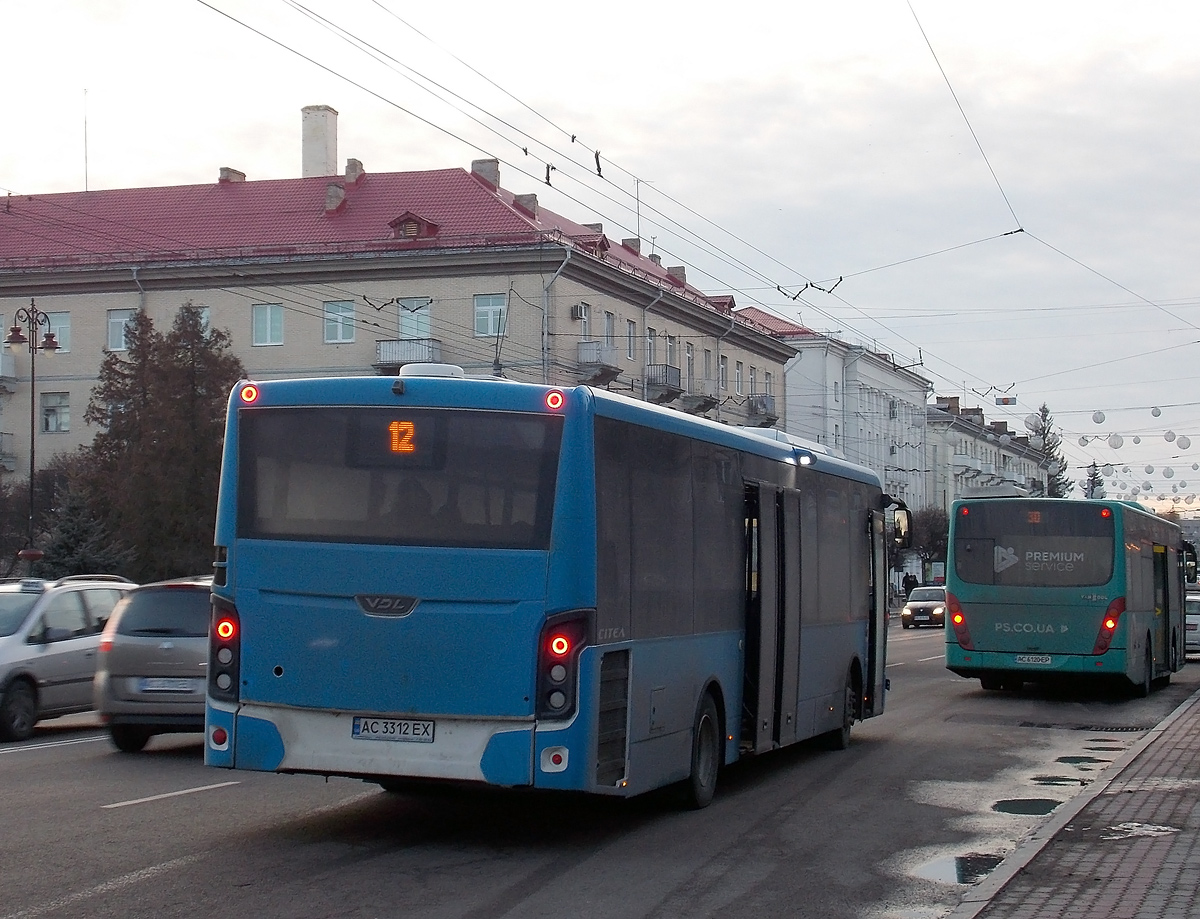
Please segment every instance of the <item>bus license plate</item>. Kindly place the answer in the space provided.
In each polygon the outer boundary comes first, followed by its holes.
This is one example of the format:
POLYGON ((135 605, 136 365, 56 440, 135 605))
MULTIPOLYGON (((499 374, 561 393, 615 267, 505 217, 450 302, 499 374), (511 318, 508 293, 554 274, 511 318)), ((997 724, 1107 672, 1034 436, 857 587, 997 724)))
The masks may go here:
POLYGON ((1044 665, 1049 664, 1053 661, 1050 655, 1036 654, 1017 654, 1014 661, 1019 664, 1031 664, 1044 665))
POLYGON ((355 716, 352 725, 352 739, 401 742, 434 743, 434 721, 378 718, 363 716, 355 716))

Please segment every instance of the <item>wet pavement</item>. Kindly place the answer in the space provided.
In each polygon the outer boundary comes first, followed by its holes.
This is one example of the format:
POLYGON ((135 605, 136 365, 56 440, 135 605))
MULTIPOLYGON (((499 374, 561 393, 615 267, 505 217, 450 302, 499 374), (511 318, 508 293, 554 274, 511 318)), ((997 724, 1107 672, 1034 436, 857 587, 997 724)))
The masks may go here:
MULTIPOLYGON (((1157 726, 1113 760, 1101 777, 1070 800, 1028 799, 996 803, 1001 812, 1031 814, 1036 800, 1051 818, 990 871, 985 861, 995 856, 965 856, 949 860, 942 876, 931 879, 974 884, 949 919, 1084 919, 1200 919, 1200 694, 1198 690, 1157 726), (1006 803, 1018 809, 1002 811, 1006 803)), ((1045 776, 1043 785, 1068 787, 1077 781, 1069 776, 1045 776)), ((1106 762, 1100 755, 1093 762, 1106 762)))

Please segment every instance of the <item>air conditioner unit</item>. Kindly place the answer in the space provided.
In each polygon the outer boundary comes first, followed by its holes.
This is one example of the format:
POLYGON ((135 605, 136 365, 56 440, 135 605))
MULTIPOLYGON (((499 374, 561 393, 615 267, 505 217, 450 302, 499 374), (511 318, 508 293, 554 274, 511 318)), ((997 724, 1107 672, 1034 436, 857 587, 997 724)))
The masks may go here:
POLYGON ((571 306, 570 311, 571 320, 582 320, 588 318, 589 304, 581 302, 571 306))
POLYGON ((893 444, 894 445, 890 445, 890 455, 896 455, 897 453, 897 446, 893 444))

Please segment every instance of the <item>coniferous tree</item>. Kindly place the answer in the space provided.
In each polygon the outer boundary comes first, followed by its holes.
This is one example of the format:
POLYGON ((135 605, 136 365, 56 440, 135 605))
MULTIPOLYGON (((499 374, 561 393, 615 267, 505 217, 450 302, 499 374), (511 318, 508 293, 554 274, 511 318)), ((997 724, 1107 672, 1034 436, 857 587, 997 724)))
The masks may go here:
POLYGON ((1074 489, 1074 483, 1070 479, 1069 466, 1061 451, 1062 437, 1055 428, 1054 420, 1047 406, 1044 402, 1036 414, 1031 416, 1032 421, 1028 425, 1032 437, 1041 441, 1040 449, 1050 461, 1047 484, 1044 494, 1049 497, 1065 497, 1074 489))

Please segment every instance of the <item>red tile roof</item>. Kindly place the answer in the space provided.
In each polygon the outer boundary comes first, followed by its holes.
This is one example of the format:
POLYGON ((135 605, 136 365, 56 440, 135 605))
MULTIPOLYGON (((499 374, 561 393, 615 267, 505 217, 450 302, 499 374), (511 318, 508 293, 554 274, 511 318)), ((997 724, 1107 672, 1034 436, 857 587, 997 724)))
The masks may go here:
POLYGON ((736 315, 741 319, 749 324, 757 326, 776 337, 784 339, 815 336, 814 332, 808 328, 754 307, 747 307, 737 311, 736 315))

